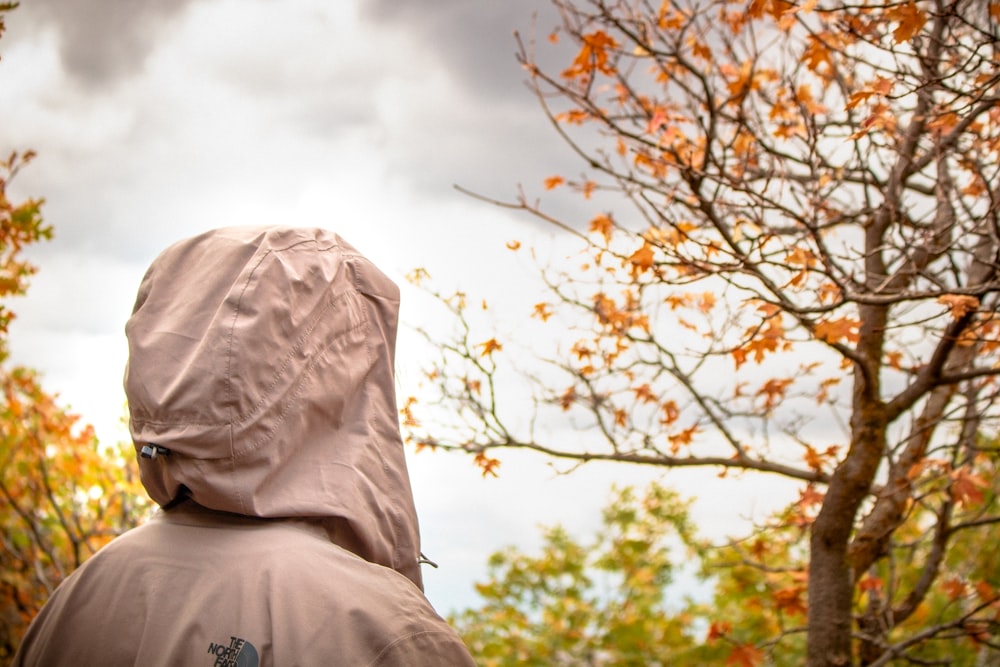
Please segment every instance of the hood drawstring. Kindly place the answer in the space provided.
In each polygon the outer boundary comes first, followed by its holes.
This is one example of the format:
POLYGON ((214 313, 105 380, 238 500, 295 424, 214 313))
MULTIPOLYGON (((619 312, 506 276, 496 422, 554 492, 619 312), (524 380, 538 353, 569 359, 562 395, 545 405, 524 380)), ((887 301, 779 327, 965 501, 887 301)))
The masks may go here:
POLYGON ((435 561, 430 560, 422 551, 418 553, 418 564, 421 565, 426 564, 431 566, 436 569, 440 567, 435 561))

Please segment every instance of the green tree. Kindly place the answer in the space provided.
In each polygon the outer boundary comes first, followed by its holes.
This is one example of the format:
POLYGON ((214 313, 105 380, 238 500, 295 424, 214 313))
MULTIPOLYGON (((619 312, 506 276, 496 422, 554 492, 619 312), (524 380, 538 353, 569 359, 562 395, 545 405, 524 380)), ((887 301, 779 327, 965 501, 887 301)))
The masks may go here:
POLYGON ((703 466, 780 476, 798 483, 812 504, 801 531, 809 665, 835 666, 914 659, 955 634, 996 640, 994 571, 976 570, 963 589, 950 583, 949 566, 961 538, 999 520, 994 476, 996 419, 1000 416, 1000 319, 996 315, 1000 280, 1000 4, 994 0, 901 0, 892 2, 671 0, 553 0, 562 20, 546 44, 520 39, 520 58, 546 118, 585 165, 580 177, 553 175, 540 185, 553 194, 497 202, 543 220, 579 240, 581 260, 543 269, 550 296, 522 311, 550 327, 531 339, 543 362, 523 374, 529 390, 505 380, 512 342, 472 327, 462 300, 446 300, 461 322, 454 339, 434 340, 442 358, 428 373, 430 388, 403 408, 411 438, 418 446, 467 450, 486 471, 495 471, 502 448, 526 448, 571 462, 612 461, 672 468, 703 466), (960 589, 968 594, 933 618, 922 615, 933 597, 960 589), (580 197, 585 214, 549 203, 559 193, 580 197), (565 55, 563 66, 544 65, 565 55))
MULTIPOLYGON (((601 527, 594 539, 583 544, 558 526, 543 529, 543 544, 537 556, 509 547, 490 556, 486 581, 475 585, 482 605, 459 612, 451 619, 480 665, 720 665, 796 667, 806 660, 805 640, 807 556, 802 537, 811 500, 806 496, 771 516, 750 539, 733 539, 714 546, 696 533, 689 516, 690 502, 655 482, 640 494, 630 487, 616 491, 603 513, 601 527), (687 568, 678 587, 678 562, 687 568)), ((916 664, 945 664, 963 667, 992 664, 1000 655, 994 636, 1000 605, 996 604, 997 570, 994 555, 980 546, 1000 539, 1000 527, 992 523, 962 533, 953 541, 945 584, 923 598, 920 609, 896 633, 902 638, 934 627, 937 640, 922 642, 905 659, 916 664), (955 606, 971 617, 977 608, 989 607, 991 613, 968 626, 951 624, 955 606)), ((884 588, 892 579, 889 562, 863 580, 861 587, 877 596, 892 594, 884 588)), ((884 653, 877 664, 898 664, 901 653, 884 653)), ((896 560, 912 556, 919 539, 893 556, 896 560)), ((872 601, 863 597, 855 601, 858 615, 872 601)), ((926 515, 917 523, 934 524, 934 518, 926 515)))
MULTIPOLYGON (((92 428, 59 405, 55 397, 43 390, 34 371, 8 363, 7 329, 14 316, 8 305, 10 297, 24 294, 35 268, 20 255, 26 246, 51 238, 52 230, 41 218, 41 199, 11 202, 8 189, 11 179, 35 156, 31 151, 21 154, 15 152, 0 162, 0 665, 9 663, 28 624, 60 581, 109 540, 138 523, 147 505, 128 446, 101 447, 92 428)), ((15 2, 0 4, 0 37, 5 13, 17 7, 15 2)))
POLYGON ((602 529, 591 544, 580 544, 560 527, 545 529, 543 549, 537 557, 523 554, 511 547, 490 557, 488 581, 475 586, 484 603, 480 608, 465 611, 452 619, 480 665, 658 665, 693 664, 693 618, 681 612, 688 602, 668 599, 666 592, 675 575, 675 564, 680 554, 693 555, 699 548, 689 522, 686 505, 672 492, 654 484, 640 497, 631 488, 622 489, 603 513, 602 529))

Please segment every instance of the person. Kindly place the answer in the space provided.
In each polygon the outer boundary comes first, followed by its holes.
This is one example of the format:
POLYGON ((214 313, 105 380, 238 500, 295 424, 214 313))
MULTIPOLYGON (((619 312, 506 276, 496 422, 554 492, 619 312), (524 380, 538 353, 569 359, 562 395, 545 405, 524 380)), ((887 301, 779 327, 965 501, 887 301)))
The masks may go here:
POLYGON ((130 427, 144 487, 161 509, 147 522, 110 542, 60 585, 29 627, 13 666, 277 666, 310 665, 424 666, 473 665, 468 649, 423 595, 418 525, 401 441, 394 392, 394 352, 399 299, 398 287, 342 238, 323 229, 268 228, 221 228, 174 244, 157 257, 142 280, 126 331, 129 355, 124 382, 130 413, 130 427))

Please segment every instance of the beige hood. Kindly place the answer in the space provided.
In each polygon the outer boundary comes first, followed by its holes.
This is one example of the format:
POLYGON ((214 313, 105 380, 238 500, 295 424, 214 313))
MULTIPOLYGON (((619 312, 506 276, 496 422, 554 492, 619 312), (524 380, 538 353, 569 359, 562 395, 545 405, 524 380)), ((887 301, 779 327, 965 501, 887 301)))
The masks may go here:
POLYGON ((398 425, 393 370, 399 292, 395 284, 337 235, 321 229, 223 228, 175 244, 156 258, 142 281, 126 332, 130 349, 125 382, 136 452, 154 447, 155 457, 138 456, 142 480, 151 497, 163 507, 186 496, 204 507, 248 516, 314 518, 321 520, 332 540, 369 561, 395 569, 421 587, 418 528, 398 425))

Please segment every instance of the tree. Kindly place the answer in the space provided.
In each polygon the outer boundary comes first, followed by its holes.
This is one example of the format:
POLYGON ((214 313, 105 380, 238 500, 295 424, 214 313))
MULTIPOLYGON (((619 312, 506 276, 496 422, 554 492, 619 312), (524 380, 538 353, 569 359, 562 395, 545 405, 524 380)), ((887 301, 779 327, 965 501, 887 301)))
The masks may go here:
POLYGON ((677 552, 693 552, 699 548, 688 519, 686 504, 673 492, 653 484, 641 498, 630 488, 622 489, 603 513, 603 529, 592 544, 582 545, 560 527, 546 528, 541 555, 525 556, 512 547, 494 554, 489 560, 489 581, 475 586, 485 605, 478 609, 467 610, 452 619, 480 665, 649 665, 696 664, 692 650, 696 644, 692 635, 693 618, 679 612, 684 607, 666 598, 665 589, 672 579, 677 552))
MULTIPOLYGON (((497 667, 505 665, 721 665, 794 667, 803 664, 806 654, 804 638, 806 561, 801 538, 801 503, 795 503, 771 516, 750 540, 730 540, 715 546, 697 534, 689 515, 690 501, 655 482, 640 494, 630 487, 615 491, 602 516, 602 526, 592 542, 582 543, 557 526, 543 529, 544 542, 538 555, 528 555, 511 546, 490 556, 487 581, 475 585, 482 605, 459 612, 451 619, 480 665, 497 667), (698 589, 676 586, 676 562, 685 564, 687 581, 697 577, 698 589)), ((994 524, 981 536, 962 533, 952 547, 958 569, 950 570, 946 585, 926 599, 914 628, 947 616, 949 607, 991 597, 991 590, 970 597, 967 583, 973 570, 984 567, 991 558, 976 547, 982 537, 994 542, 1000 537, 1000 526, 994 524)), ((946 664, 958 667, 990 664, 984 628, 980 634, 948 633, 939 642, 928 642, 908 656, 919 664, 946 664)), ((881 580, 866 579, 864 587, 880 588, 881 580)))
MULTIPOLYGON (((34 371, 8 363, 7 332, 14 314, 8 307, 8 298, 24 294, 35 267, 20 255, 27 245, 51 238, 52 230, 41 218, 41 199, 28 199, 16 204, 8 197, 8 185, 17 172, 34 158, 33 152, 14 153, 0 163, 0 613, 0 664, 8 664, 29 622, 61 580, 110 539, 138 523, 147 505, 127 445, 100 446, 91 427, 60 406, 56 398, 43 390, 34 371)), ((3 16, 17 5, 3 2, 0 6, 0 36, 3 31, 3 16)))
POLYGON ((525 448, 573 462, 612 461, 676 468, 703 466, 781 476, 801 483, 806 523, 808 665, 882 664, 916 655, 941 637, 963 634, 996 643, 996 570, 979 571, 963 584, 984 594, 949 607, 941 618, 922 618, 928 600, 945 588, 956 541, 1000 521, 994 500, 998 403, 998 255, 1000 247, 1000 4, 993 0, 902 0, 884 3, 754 0, 745 5, 716 1, 553 0, 562 18, 547 47, 519 38, 519 57, 546 118, 587 168, 579 177, 552 176, 544 189, 579 196, 593 209, 582 217, 521 194, 513 201, 490 200, 537 217, 579 239, 583 264, 542 269, 551 297, 524 310, 540 322, 561 323, 556 344, 524 378, 534 389, 506 391, 504 346, 512 343, 471 329, 463 300, 444 299, 462 323, 453 339, 433 339, 442 358, 428 373, 432 388, 403 407, 411 439, 417 445, 465 450, 493 472, 501 448, 525 448), (547 57, 568 41, 570 56, 566 67, 546 68, 547 57), (557 438, 558 425, 577 431, 572 441, 557 438))

